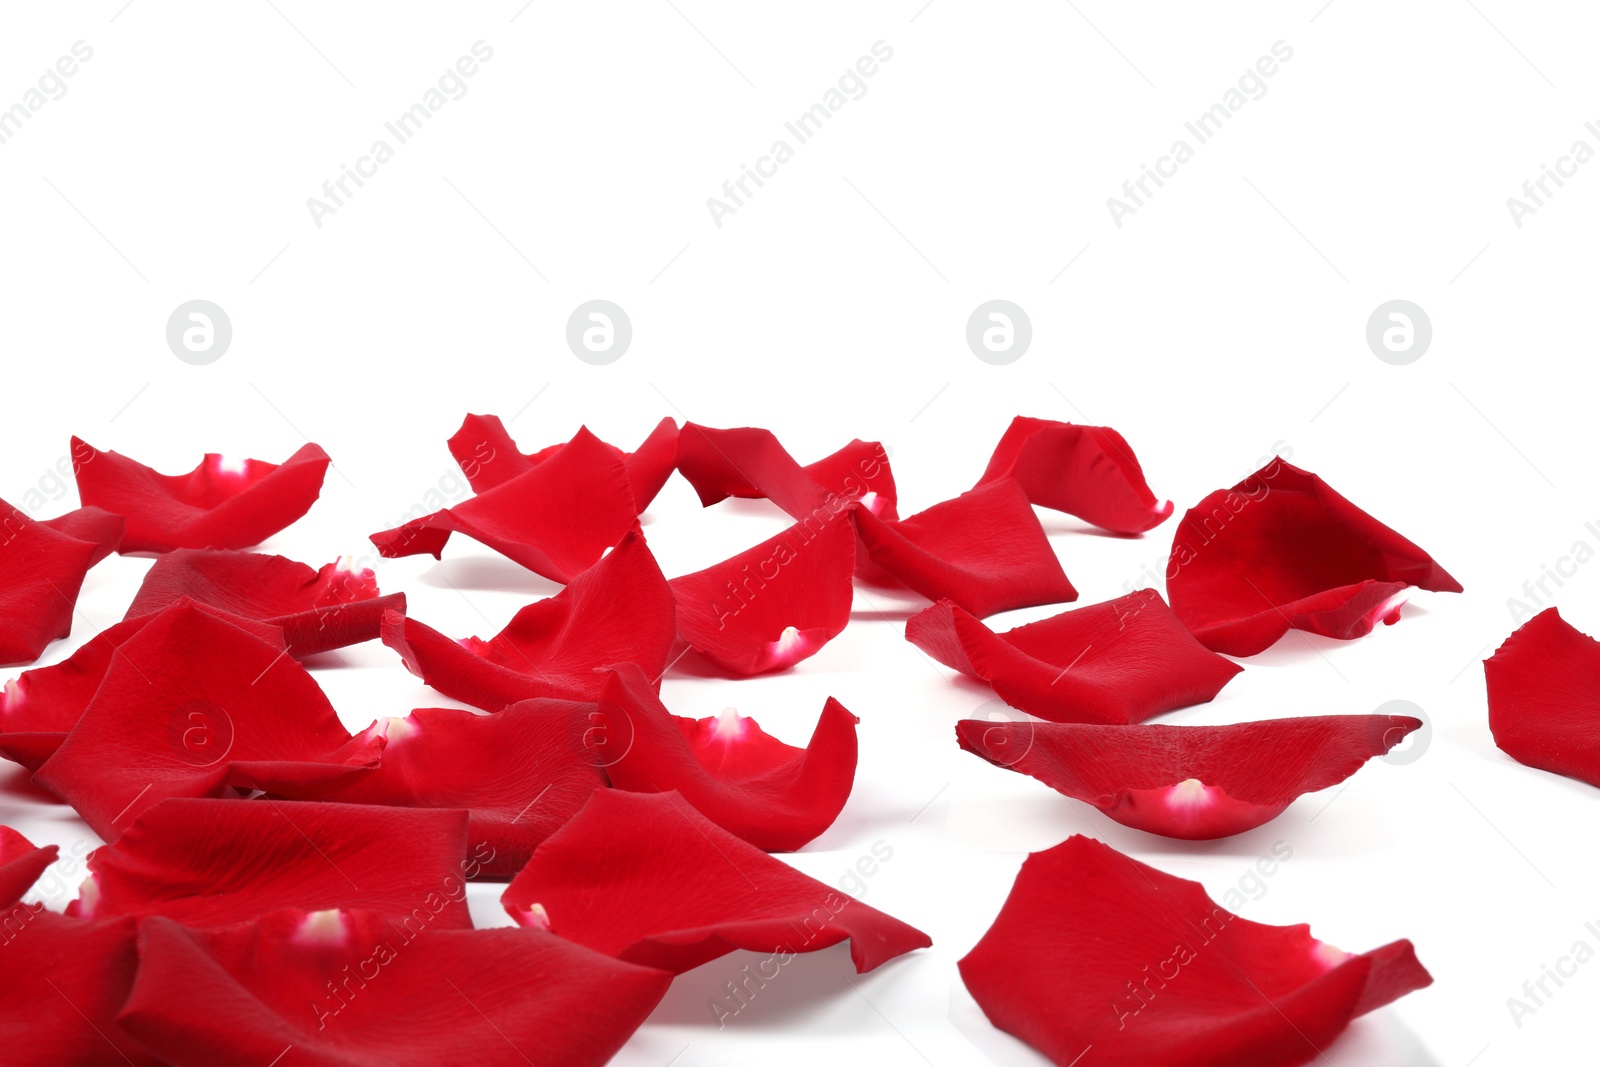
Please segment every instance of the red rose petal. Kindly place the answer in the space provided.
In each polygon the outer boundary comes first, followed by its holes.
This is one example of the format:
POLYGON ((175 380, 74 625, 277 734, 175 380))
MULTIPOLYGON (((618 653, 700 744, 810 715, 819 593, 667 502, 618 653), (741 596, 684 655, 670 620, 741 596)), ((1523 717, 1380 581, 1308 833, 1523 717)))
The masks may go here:
MULTIPOLYGON (((26 837, 9 827, 0 826, 0 909, 12 910, 59 855, 59 847, 53 844, 41 847, 33 845, 26 837)), ((4 926, 0 923, 0 937, 5 934, 4 926)))
POLYGON ((981 617, 1014 608, 1075 600, 1078 594, 1065 575, 1029 502, 1014 479, 1002 479, 938 504, 904 520, 886 521, 861 508, 855 514, 859 535, 872 561, 894 578, 932 600, 947 598, 981 617))
POLYGON ((925 934, 789 867, 712 823, 675 793, 644 794, 600 789, 574 819, 544 842, 501 898, 507 910, 520 924, 537 926, 619 959, 679 974, 737 949, 792 953, 819 950, 849 939, 856 971, 865 972, 900 954, 932 944, 925 934))
POLYGON ((137 962, 135 921, 130 918, 104 922, 88 922, 55 914, 41 905, 23 905, 7 916, 0 939, 0 1043, 7 1067, 160 1067, 162 1062, 118 1025, 116 1017, 133 983, 137 962))
POLYGON ((162 915, 186 925, 205 926, 245 921, 281 907, 368 909, 399 921, 424 906, 440 927, 470 927, 463 876, 470 877, 488 856, 476 851, 468 858, 468 817, 465 811, 292 801, 172 798, 150 807, 116 843, 91 852, 87 862, 91 875, 66 914, 88 918, 162 915))
POLYGON ((376 766, 383 742, 377 738, 352 739, 315 681, 285 650, 188 602, 179 602, 161 612, 118 647, 96 692, 62 744, 36 774, 35 781, 69 802, 104 841, 112 841, 145 809, 167 797, 220 797, 230 787, 275 790, 331 781, 376 766))
POLYGON ((1372 757, 1382 755, 1423 724, 1415 718, 1377 715, 1333 715, 1257 721, 1225 726, 1127 726, 964 720, 956 724, 960 747, 999 766, 1032 776, 1065 795, 1093 805, 1121 824, 1168 837, 1205 841, 1240 833, 1274 819, 1302 794, 1327 788, 1348 778, 1372 757))
POLYGON ((550 458, 462 503, 370 536, 385 558, 427 553, 439 558, 452 532, 461 532, 544 577, 564 584, 596 563, 639 522, 627 471, 618 452, 582 428, 550 458))
POLYGON ((826 518, 841 511, 848 502, 859 500, 863 506, 886 519, 895 519, 896 491, 886 452, 880 443, 854 440, 838 451, 814 463, 802 467, 768 430, 751 427, 719 429, 686 422, 678 436, 677 467, 694 487, 705 507, 728 497, 767 498, 792 517, 803 522, 809 517, 826 518))
POLYGON ((909 619, 906 638, 944 664, 990 684, 1005 703, 1035 715, 1060 722, 1123 724, 1139 722, 1163 712, 1211 700, 1242 667, 1205 649, 1187 632, 1155 590, 1141 590, 1113 600, 1076 609, 998 634, 959 606, 945 599, 909 619))
POLYGON ((1293 628, 1345 641, 1366 635, 1379 621, 1396 622, 1406 587, 1459 593, 1462 587, 1420 548, 1355 506, 1314 475, 1277 459, 1231 489, 1214 492, 1185 514, 1176 533, 1167 572, 1167 590, 1174 611, 1205 646, 1232 656, 1259 654, 1293 628))
POLYGON ((381 720, 367 734, 384 738, 381 764, 375 771, 320 791, 320 798, 349 803, 467 809, 470 840, 489 845, 494 857, 482 864, 484 875, 512 876, 526 863, 536 846, 573 816, 605 779, 583 742, 588 731, 595 729, 595 704, 566 701, 527 700, 486 715, 455 709, 419 708, 406 717, 381 720))
POLYGON ((1143 472, 1127 441, 1114 429, 1016 416, 997 445, 979 485, 1007 477, 1015 477, 1032 503, 1070 514, 1103 529, 1126 535, 1139 534, 1160 524, 1174 511, 1171 501, 1159 502, 1146 483, 1143 472))
POLYGON ((1600 643, 1572 627, 1554 607, 1543 610, 1508 637, 1484 663, 1487 690, 1489 723, 1496 745, 1520 763, 1600 786, 1600 643))
POLYGON ((96 507, 82 507, 55 518, 42 520, 42 524, 58 532, 95 545, 96 549, 90 560, 91 566, 118 550, 123 540, 126 524, 125 518, 96 507))
POLYGON ((456 642, 415 620, 392 614, 384 621, 383 642, 399 652, 409 669, 442 693, 489 712, 533 696, 593 700, 605 682, 594 670, 621 661, 637 663, 655 678, 664 673, 675 636, 674 605, 671 590, 638 530, 633 531, 598 565, 578 576, 560 594, 522 607, 502 631, 486 641, 475 637, 456 642))
POLYGON ((139 940, 140 966, 120 1022, 175 1067, 211 1067, 218 1064, 310 1064, 343 1067, 435 1067, 442 1064, 502 1065, 555 1064, 571 1067, 605 1064, 663 997, 671 976, 612 960, 537 930, 436 930, 398 925, 370 912, 282 910, 248 923, 196 931, 157 917, 144 924, 139 940))
POLYGON ((814 654, 846 627, 851 609, 856 539, 855 528, 846 516, 800 522, 774 537, 709 568, 674 579, 669 583, 675 598, 678 634, 693 648, 724 669, 740 676, 784 669, 814 654))
POLYGON ((193 471, 180 475, 164 475, 113 451, 100 451, 73 437, 72 450, 74 472, 82 502, 127 518, 126 530, 119 552, 163 552, 178 548, 240 549, 255 545, 303 516, 318 498, 330 459, 319 446, 307 443, 280 465, 252 459, 233 464, 218 454, 207 454, 193 471))
MULTIPOLYGON (((530 469, 559 452, 566 444, 552 445, 531 454, 520 453, 499 417, 468 414, 458 432, 449 439, 449 447, 475 493, 482 493, 530 469)), ((676 421, 664 417, 634 453, 628 453, 607 444, 622 461, 635 499, 636 510, 641 514, 659 492, 674 469, 678 431, 676 421)))
POLYGON ((259 620, 282 628, 291 655, 300 657, 378 638, 385 611, 405 611, 405 594, 380 595, 371 569, 353 569, 341 561, 325 565, 319 570, 280 556, 243 552, 180 549, 158 558, 145 577, 125 619, 150 615, 185 597, 238 617, 259 620))
POLYGON ((104 556, 100 545, 56 530, 48 524, 31 519, 19 509, 0 500, 0 597, 0 664, 15 664, 35 661, 51 641, 70 634, 74 609, 84 576, 95 561, 104 556))
POLYGON ((1026 1042, 1058 1064, 1070 1064, 1091 1048, 1095 1067, 1294 1067, 1317 1059, 1352 1019, 1432 983, 1406 940, 1360 955, 1349 955, 1311 937, 1308 926, 1270 926, 1241 919, 1215 904, 1198 883, 1165 874, 1089 838, 1075 836, 1054 848, 1030 855, 994 925, 958 966, 967 987, 993 1024, 1026 1042))
POLYGON ((806 748, 793 748, 766 734, 756 722, 730 709, 718 716, 695 720, 672 715, 660 701, 649 678, 634 664, 616 666, 600 700, 594 727, 584 738, 613 787, 635 792, 656 793, 675 791, 708 820, 767 852, 797 850, 832 825, 851 793, 857 764, 856 717, 830 697, 806 748))

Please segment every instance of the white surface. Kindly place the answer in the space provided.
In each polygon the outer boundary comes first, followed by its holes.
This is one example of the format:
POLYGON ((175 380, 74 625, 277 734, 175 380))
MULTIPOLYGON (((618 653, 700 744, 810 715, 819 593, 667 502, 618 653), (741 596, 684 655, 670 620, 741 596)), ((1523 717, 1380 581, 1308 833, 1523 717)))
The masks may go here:
MULTIPOLYGON (((1351 645, 1289 636, 1182 724, 1371 710, 1390 698, 1415 700, 1433 720, 1432 748, 1411 766, 1376 764, 1250 835, 1198 846, 1135 833, 956 749, 951 725, 990 697, 925 660, 902 636, 906 602, 867 592, 843 637, 789 674, 740 682, 668 677, 668 705, 701 716, 731 705, 800 742, 829 694, 862 717, 859 783, 838 824, 791 862, 832 881, 880 839, 894 849, 864 899, 931 932, 936 946, 858 979, 841 948, 796 961, 722 1031, 705 1003, 747 961, 731 956, 684 976, 617 1062, 644 1067, 853 1060, 886 1064, 1037 1063, 1039 1058, 985 1026, 954 968, 998 910, 1023 854, 1083 831, 1220 894, 1280 839, 1295 849, 1247 917, 1299 923, 1351 951, 1410 936, 1437 984, 1354 1026, 1326 1063, 1455 1067, 1574 1062, 1587 1054, 1600 967, 1585 967, 1518 1029, 1505 1004, 1599 919, 1600 859, 1586 843, 1600 791, 1515 765, 1491 744, 1478 662, 1513 628, 1505 600, 1593 531, 1593 256, 1600 164, 1585 167, 1518 229, 1505 200, 1591 132, 1595 14, 1577 4, 1307 2, 1232 6, 966 3, 756 6, 685 0, 598 5, 516 0, 464 7, 100 1, 9 9, 0 18, 0 107, 82 39, 94 56, 1 150, 6 417, 0 424, 0 495, 15 503, 42 483, 50 516, 73 504, 49 480, 72 432, 170 471, 188 469, 206 449, 280 460, 309 436, 338 463, 312 516, 265 546, 315 565, 353 551, 417 502, 464 493, 443 443, 466 411, 501 413, 525 447, 567 438, 580 422, 630 448, 660 416, 772 427, 803 462, 860 435, 890 444, 905 514, 968 488, 1013 413, 1114 425, 1130 438, 1156 490, 1184 507, 1251 472, 1275 446, 1429 550, 1468 587, 1465 596, 1420 596, 1400 624, 1351 645), (1281 39, 1295 51, 1254 99, 1119 230, 1104 203, 1281 39), (452 100, 319 230, 304 204, 480 39, 495 52, 452 100), (704 204, 881 39, 895 52, 853 99, 719 230, 704 204), (595 296, 619 302, 633 319, 633 347, 613 366, 587 366, 565 350, 567 315, 595 296), (181 364, 164 346, 167 315, 194 297, 219 302, 233 319, 233 347, 211 367, 181 364), (1363 341, 1368 314, 1394 297, 1419 302, 1433 318, 1433 348, 1412 366, 1382 364, 1363 341), (1009 367, 977 361, 962 336, 973 307, 1000 296, 1028 309, 1034 345, 1009 367)), ((487 633, 551 585, 459 538, 445 559, 380 562, 383 589, 407 591, 413 614, 450 634, 487 633)), ((648 538, 669 574, 700 567, 777 530, 785 520, 762 505, 701 509, 676 479, 649 512, 648 538)), ((1175 519, 1141 540, 1115 540, 1041 513, 1084 604, 1118 594, 1164 563, 1175 519)), ((319 677, 351 726, 440 700, 375 644, 346 652, 319 677)), ((89 577, 78 629, 49 661, 120 616, 147 562, 114 558, 89 577)), ((0 817, 68 847, 87 833, 67 812, 6 793, 0 817)), ((1600 631, 1600 567, 1582 566, 1555 598, 1576 626, 1600 631)), ((473 895, 479 920, 500 922, 494 886, 473 895)))

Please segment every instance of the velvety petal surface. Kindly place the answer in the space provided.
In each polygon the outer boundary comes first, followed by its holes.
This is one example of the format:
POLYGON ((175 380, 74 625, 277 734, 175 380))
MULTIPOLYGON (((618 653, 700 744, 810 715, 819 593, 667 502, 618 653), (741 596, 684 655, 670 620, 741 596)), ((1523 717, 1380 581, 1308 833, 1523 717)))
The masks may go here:
MULTIPOLYGON (((552 445, 531 454, 522 454, 499 417, 468 414, 458 432, 449 439, 449 447, 475 493, 482 493, 534 467, 566 447, 565 443, 552 445)), ((663 486, 675 467, 678 430, 676 422, 670 418, 663 418, 633 453, 608 445, 623 463, 634 497, 637 511, 643 513, 663 486)))
POLYGON ((1553 606, 1539 613, 1507 638, 1484 664, 1487 691, 1489 724, 1496 744, 1517 762, 1600 786, 1600 643, 1571 626, 1553 606))
POLYGON ((0 664, 17 664, 35 661, 52 640, 69 635, 81 584, 90 566, 104 554, 99 544, 72 536, 27 516, 22 510, 0 500, 0 616, 0 664))
POLYGON ((677 468, 694 487, 705 507, 728 497, 767 498, 796 520, 823 519, 838 514, 848 503, 859 501, 862 506, 886 519, 895 519, 897 494, 886 451, 880 443, 854 440, 839 450, 809 465, 801 466, 769 430, 751 427, 720 429, 686 422, 678 435, 677 468))
POLYGON ((1127 441, 1114 429, 1017 416, 999 442, 978 485, 1008 477, 1015 477, 1032 503, 1070 514, 1109 531, 1127 535, 1138 534, 1155 527, 1173 513, 1173 503, 1158 500, 1148 487, 1142 469, 1127 441))

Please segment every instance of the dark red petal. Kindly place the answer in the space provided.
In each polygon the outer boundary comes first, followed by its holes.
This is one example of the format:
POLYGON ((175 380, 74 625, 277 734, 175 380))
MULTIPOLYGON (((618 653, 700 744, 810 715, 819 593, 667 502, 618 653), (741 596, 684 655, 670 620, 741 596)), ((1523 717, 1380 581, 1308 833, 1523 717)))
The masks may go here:
MULTIPOLYGON (((559 452, 566 444, 552 445, 531 454, 521 453, 498 416, 468 414, 458 432, 449 439, 449 447, 475 493, 482 493, 530 469, 559 452)), ((674 469, 678 430, 676 421, 664 417, 634 453, 628 453, 608 445, 623 462, 634 496, 637 511, 642 513, 659 492, 674 469)))
POLYGON ((163 552, 178 548, 243 549, 259 543, 303 516, 318 498, 330 459, 319 446, 307 443, 280 465, 251 459, 236 467, 219 455, 208 453, 193 471, 180 475, 164 475, 113 451, 100 451, 73 437, 71 454, 81 501, 126 518, 127 522, 119 552, 163 552))
POLYGON ((78 594, 87 569, 103 555, 98 544, 75 537, 28 517, 25 513, 0 499, 0 591, 0 664, 26 663, 37 659, 52 640, 69 635, 78 594))
POLYGON ((1143 471, 1126 440, 1114 429, 1016 416, 997 445, 979 485, 1006 477, 1015 477, 1032 503, 1071 514, 1101 528, 1121 534, 1139 534, 1160 524, 1174 511, 1171 501, 1159 502, 1146 483, 1143 471))
POLYGON ((635 529, 598 565, 578 576, 557 595, 522 607, 502 631, 487 641, 476 638, 455 641, 414 620, 391 614, 384 622, 383 642, 399 652, 409 669, 442 693, 489 712, 533 696, 593 700, 605 682, 596 669, 618 662, 635 662, 656 678, 664 672, 675 635, 673 594, 640 533, 635 529))
POLYGON ((614 787, 635 792, 655 793, 675 791, 709 820, 764 851, 795 851, 833 824, 852 791, 857 762, 856 717, 830 697, 806 748, 793 748, 764 733, 756 722, 729 709, 721 715, 697 720, 672 715, 660 701, 649 678, 634 664, 617 665, 600 700, 594 727, 584 736, 589 748, 614 787))
POLYGON ((945 597, 980 617, 1020 607, 1076 600, 1078 595, 1065 574, 1030 504, 1015 479, 1002 479, 974 489, 901 521, 886 521, 862 508, 854 512, 860 536, 873 562, 912 589, 934 601, 945 597))
POLYGON ((583 741, 596 726, 596 704, 567 701, 527 700, 486 715, 455 709, 416 709, 408 717, 380 720, 365 736, 384 738, 381 765, 372 773, 344 781, 318 793, 322 798, 350 803, 468 809, 470 837, 474 843, 486 843, 494 853, 481 872, 490 876, 510 876, 522 868, 538 844, 573 816, 605 779, 583 741))
POLYGON ((291 654, 300 657, 378 638, 383 614, 390 610, 405 612, 405 594, 381 595, 370 568, 354 569, 341 560, 314 571, 304 564, 279 556, 244 552, 180 549, 158 558, 145 577, 124 619, 150 615, 185 597, 238 617, 259 620, 282 628, 291 654))
POLYGON ((1200 646, 1154 590, 1140 590, 1113 600, 1070 610, 1053 617, 997 634, 956 604, 944 599, 909 619, 906 638, 944 664, 990 684, 1006 704, 1056 722, 1123 724, 1139 722, 1163 712, 1211 700, 1242 667, 1200 646))
POLYGON ((96 507, 82 507, 55 518, 42 520, 42 524, 60 533, 96 545, 96 550, 91 559, 91 566, 118 550, 124 537, 126 521, 123 517, 96 507))
POLYGON ((1346 500, 1315 475, 1276 459, 1233 488, 1214 492, 1186 513, 1178 527, 1168 564, 1167 589, 1174 611, 1207 648, 1240 657, 1262 652, 1292 628, 1342 640, 1366 636, 1379 621, 1395 622, 1407 587, 1459 593, 1462 587, 1420 548, 1346 500))
POLYGON ((789 867, 707 820, 676 793, 645 794, 601 789, 572 821, 544 842, 501 898, 507 910, 520 924, 537 926, 619 959, 679 974, 736 949, 794 953, 822 949, 849 939, 855 969, 863 973, 898 955, 932 944, 925 934, 789 867))
POLYGON ((565 583, 596 563, 637 524, 637 511, 625 466, 617 451, 581 428, 572 440, 543 462, 462 503, 370 536, 384 557, 395 557, 426 553, 439 557, 452 531, 463 533, 550 580, 565 583))
POLYGON ((1164 836, 1201 841, 1238 834, 1274 819, 1302 794, 1328 788, 1353 775, 1367 760, 1386 752, 1423 724, 1415 718, 1378 715, 1333 715, 1257 721, 1225 726, 1128 726, 964 720, 956 724, 960 747, 999 766, 1032 776, 1065 795, 1093 805, 1119 823, 1164 836))
MULTIPOLYGON (((8 910, 17 905, 59 855, 59 849, 57 845, 35 846, 21 834, 9 827, 0 826, 0 909, 8 910)), ((6 932, 0 923, 0 938, 6 932)))
POLYGON ((705 507, 728 497, 767 498, 797 520, 836 514, 850 501, 860 500, 866 508, 888 519, 895 518, 896 491, 886 452, 880 443, 853 440, 842 449, 810 465, 801 466, 768 430, 750 427, 719 429, 686 422, 678 435, 677 468, 694 487, 705 507))
POLYGON ((355 744, 312 676, 283 649, 183 600, 156 615, 117 649, 94 696, 62 744, 37 773, 35 781, 69 802, 104 841, 112 841, 149 806, 167 797, 221 797, 231 787, 272 790, 332 781, 377 765, 382 739, 365 738, 355 744))
MULTIPOLYGON (((994 925, 958 965, 964 982, 992 1023, 1029 1044, 1058 1064, 1070 1064, 1091 1048, 1095 1067, 1292 1067, 1314 1061, 1354 1018, 1433 982, 1406 940, 1360 955, 1347 954, 1311 937, 1308 926, 1268 926, 1240 918, 1211 901, 1200 884, 1163 873, 1091 839, 1075 836, 1052 849, 1029 855, 994 925)), ((1223 902, 1237 909, 1245 898, 1232 889, 1223 902)))
POLYGON ((175 1067, 213 1067, 218 1064, 311 1065, 318 1067, 436 1067, 443 1064, 600 1066, 616 1053, 665 993, 670 975, 618 962, 537 930, 431 930, 417 915, 400 925, 370 912, 282 910, 249 923, 196 931, 157 917, 144 924, 139 937, 140 966, 120 1022, 175 1067))
POLYGON ((742 676, 786 668, 812 655, 844 629, 851 609, 856 539, 855 528, 846 516, 800 522, 782 533, 709 568, 671 580, 670 585, 676 601, 678 634, 692 647, 725 670, 742 676))
POLYGON ((440 926, 470 927, 463 877, 472 877, 487 856, 475 850, 469 859, 468 817, 465 811, 314 802, 172 798, 151 806, 117 842, 91 852, 87 862, 91 874, 66 914, 87 918, 163 915, 189 926, 217 925, 248 920, 280 907, 369 909, 398 920, 423 905, 436 914, 440 926), (437 910, 427 898, 436 893, 446 900, 437 910))
POLYGON ((1489 724, 1497 746, 1520 763, 1600 786, 1600 643, 1569 625, 1553 606, 1541 612, 1510 635, 1484 664, 1487 689, 1489 724))
POLYGON ((0 1044, 8 1067, 159 1067, 162 1062, 118 1025, 116 1017, 132 986, 137 965, 135 920, 129 918, 105 922, 87 922, 50 912, 41 905, 22 905, 7 916, 0 940, 0 1044))

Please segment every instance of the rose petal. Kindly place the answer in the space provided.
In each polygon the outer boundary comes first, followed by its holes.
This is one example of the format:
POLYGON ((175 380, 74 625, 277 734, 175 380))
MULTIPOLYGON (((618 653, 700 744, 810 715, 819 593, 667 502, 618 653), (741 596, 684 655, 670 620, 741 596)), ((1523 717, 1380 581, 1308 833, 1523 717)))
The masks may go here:
POLYGON ((896 491, 885 448, 879 443, 854 440, 838 451, 802 467, 768 430, 756 427, 717 429, 686 421, 678 437, 677 467, 694 487, 705 507, 728 497, 767 498, 792 517, 802 522, 812 517, 823 518, 836 514, 850 501, 858 501, 886 519, 895 519, 896 491))
POLYGON ((52 640, 69 635, 78 594, 87 569, 104 554, 98 544, 80 539, 32 519, 19 509, 0 499, 0 640, 0 664, 15 664, 35 661, 52 640))
POLYGON ((1075 600, 1078 594, 1066 577, 1030 504, 1014 479, 1003 479, 974 489, 901 521, 886 521, 864 509, 855 510, 858 531, 872 561, 897 580, 933 601, 946 597, 979 617, 1021 607, 1075 600))
POLYGON ((1380 621, 1397 622, 1402 593, 1408 587, 1459 593, 1462 587, 1420 548, 1349 502, 1315 475, 1276 459, 1232 489, 1214 492, 1185 514, 1176 533, 1167 572, 1167 591, 1174 611, 1207 648, 1242 657, 1262 652, 1292 628, 1344 640, 1365 636, 1380 621))
POLYGON ((1002 767, 1032 776, 1065 795, 1093 805, 1121 824, 1168 837, 1205 840, 1238 834, 1274 819, 1302 794, 1328 788, 1353 775, 1367 760, 1386 752, 1423 724, 1415 718, 1378 715, 1333 715, 1257 721, 1225 726, 1127 726, 963 720, 956 727, 960 747, 1002 767))
POLYGON ((963 981, 992 1023, 1063 1065, 1092 1049, 1096 1067, 1289 1067, 1312 1062, 1353 1020, 1433 981, 1404 940, 1361 955, 1348 955, 1311 937, 1307 926, 1270 926, 1242 919, 1215 904, 1198 883, 1165 874, 1091 839, 1076 835, 1057 847, 1029 856, 993 926, 958 965, 963 981))
POLYGON ((256 921, 207 930, 190 930, 163 918, 150 919, 139 932, 139 972, 119 1021, 175 1067, 212 1067, 217 1064, 312 1064, 345 1067, 435 1067, 440 1064, 519 1064, 602 1065, 611 1058, 663 997, 671 976, 610 959, 538 930, 454 930, 398 925, 373 912, 276 910, 256 921))
POLYGON ((1141 590, 1113 600, 1076 609, 998 634, 959 606, 944 599, 909 619, 906 638, 943 664, 990 684, 1005 703, 1035 715, 1060 722, 1123 724, 1139 722, 1163 712, 1211 700, 1242 667, 1205 649, 1187 632, 1155 590, 1141 590))
POLYGON ((669 583, 675 599, 678 632, 682 639, 717 665, 734 674, 745 675, 784 669, 814 654, 846 627, 851 609, 856 537, 854 527, 846 515, 824 520, 808 520, 707 569, 676 578, 669 583))
POLYGON ((616 665, 601 697, 593 726, 584 739, 614 788, 653 794, 674 791, 709 820, 763 851, 796 851, 832 825, 851 793, 857 764, 856 718, 833 698, 828 700, 806 748, 793 748, 766 734, 755 721, 729 709, 721 715, 697 720, 672 715, 659 699, 649 678, 634 664, 616 665))
POLYGON ((42 524, 58 532, 95 545, 96 549, 90 560, 91 566, 118 550, 124 537, 126 522, 123 516, 113 514, 97 507, 81 507, 56 518, 41 520, 42 524))
POLYGON ((90 918, 162 915, 189 926, 217 925, 245 921, 281 907, 368 909, 401 922, 417 908, 427 906, 440 927, 470 927, 463 878, 489 857, 476 852, 468 858, 468 817, 465 811, 310 802, 171 798, 152 806, 113 844, 93 851, 87 861, 91 874, 66 914, 90 918), (436 910, 427 898, 442 894, 446 903, 436 910))
POLYGON ((236 464, 209 452, 191 473, 167 476, 113 451, 99 451, 74 437, 72 443, 73 467, 82 503, 126 517, 126 529, 119 552, 163 552, 178 548, 243 549, 259 543, 303 516, 318 498, 330 459, 318 445, 307 443, 280 465, 252 459, 236 464))
POLYGON ((898 955, 932 944, 925 934, 785 865, 706 819, 675 793, 643 794, 600 789, 574 819, 544 842, 501 898, 507 910, 520 924, 546 926, 551 932, 619 959, 679 974, 737 949, 793 953, 819 950, 849 939, 856 971, 865 972, 898 955))
POLYGON ((1015 476, 1031 503, 1071 514, 1105 530, 1128 535, 1139 534, 1160 524, 1174 511, 1171 501, 1159 502, 1146 483, 1143 471, 1126 440, 1114 429, 1017 416, 1002 436, 978 485, 1015 476))
MULTIPOLYGON (((468 414, 458 432, 449 439, 449 447, 475 493, 482 493, 530 469, 558 453, 566 444, 552 445, 531 454, 520 453, 499 417, 491 415, 483 416, 468 414)), ((678 431, 676 421, 664 417, 633 454, 607 445, 623 463, 634 497, 637 512, 642 513, 659 492, 674 469, 678 431)))
POLYGON ((564 584, 596 563, 638 524, 636 505, 626 469, 617 451, 580 427, 575 437, 547 460, 454 507, 444 509, 370 536, 385 558, 427 553, 439 558, 452 532, 461 532, 544 577, 564 584))
POLYGON ((36 774, 35 781, 69 802, 104 841, 112 841, 145 809, 167 797, 221 797, 229 787, 276 790, 300 784, 328 782, 376 766, 383 745, 380 737, 353 741, 313 678, 284 650, 184 600, 159 613, 118 647, 96 692, 62 744, 36 774))
MULTIPOLYGON (((57 845, 36 846, 20 833, 6 826, 0 826, 0 909, 13 909, 60 854, 57 845)), ((5 933, 4 924, 0 922, 0 937, 5 933)))
POLYGON ((159 1067, 162 1062, 117 1024, 116 1017, 132 985, 137 964, 135 920, 129 918, 95 923, 61 916, 39 905, 22 905, 10 913, 0 933, 0 956, 6 963, 0 970, 0 1044, 9 1067, 159 1067))
POLYGON ((512 876, 526 863, 536 846, 573 816, 605 779, 583 742, 587 732, 596 728, 596 704, 569 701, 530 700, 510 705, 491 715, 441 708, 416 709, 408 717, 380 720, 365 736, 384 738, 381 764, 374 772, 316 791, 319 798, 351 803, 467 809, 470 840, 491 847, 494 860, 483 864, 484 875, 512 876))
POLYGON ((1497 746, 1520 763, 1600 786, 1600 643, 1572 627, 1554 607, 1543 610, 1509 636, 1484 664, 1490 728, 1497 746))

